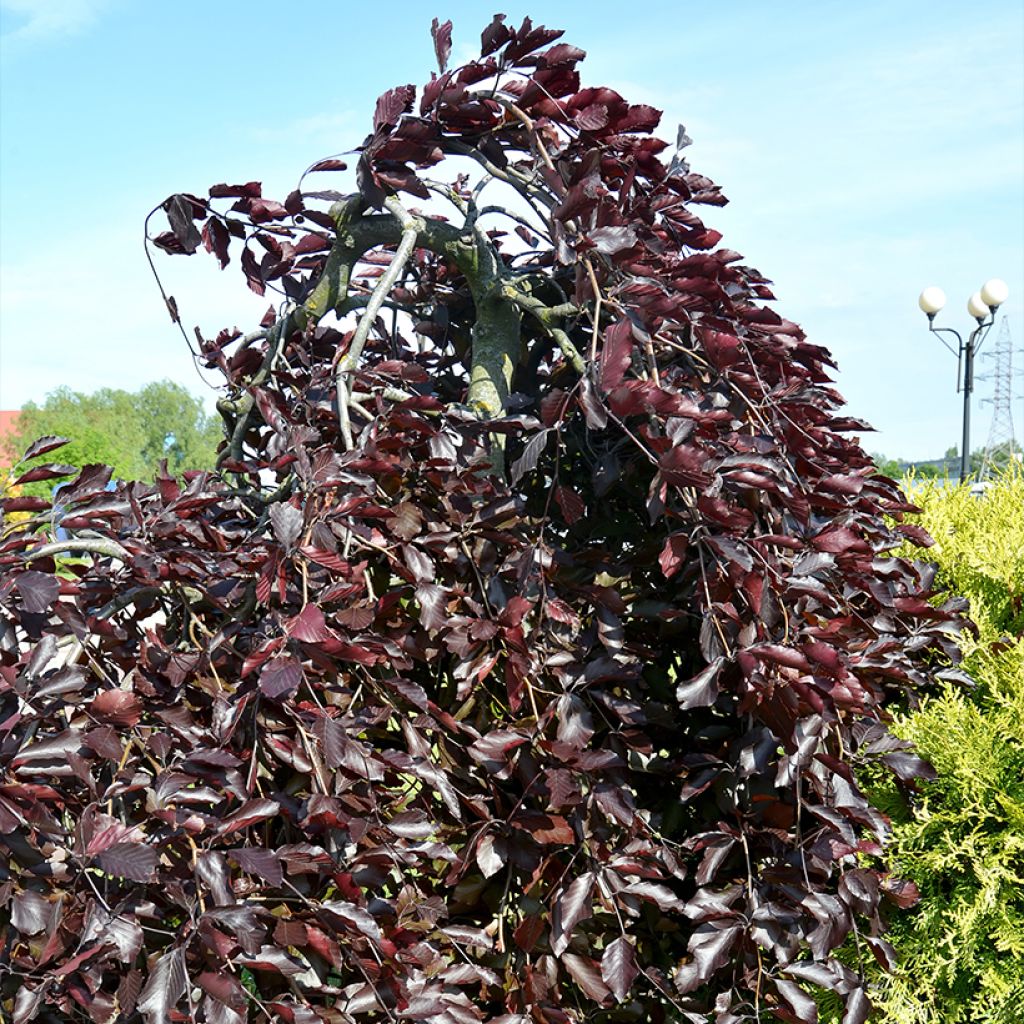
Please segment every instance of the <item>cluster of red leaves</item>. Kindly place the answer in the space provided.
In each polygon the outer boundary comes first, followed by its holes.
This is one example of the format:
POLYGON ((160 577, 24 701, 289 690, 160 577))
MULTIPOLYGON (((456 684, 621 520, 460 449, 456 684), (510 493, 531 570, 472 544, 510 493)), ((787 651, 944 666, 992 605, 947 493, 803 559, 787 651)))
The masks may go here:
MULTIPOLYGON (((339 439, 332 361, 352 332, 293 319, 245 339, 226 331, 203 351, 252 409, 224 466, 234 483, 206 474, 108 487, 109 471, 86 466, 51 506, 40 498, 10 498, 4 510, 35 513, 0 540, 0 905, 5 908, 0 999, 14 1020, 328 1024, 368 1021, 513 1024, 597 1021, 815 1020, 808 983, 841 993, 848 1024, 861 1024, 870 1010, 860 975, 833 953, 855 929, 861 950, 889 962, 881 901, 906 904, 913 894, 860 856, 881 854, 888 823, 857 786, 855 770, 877 762, 908 786, 929 769, 886 731, 886 706, 924 689, 955 660, 960 608, 929 605, 931 570, 884 554, 919 531, 895 523, 910 506, 853 441, 828 377, 828 354, 760 304, 768 283, 718 244, 690 207, 725 200, 650 134, 659 115, 606 89, 581 89, 576 65, 584 54, 528 21, 515 31, 498 18, 484 31, 482 59, 449 73, 450 25, 434 26, 439 65, 414 114, 412 86, 384 94, 359 159, 359 190, 368 209, 396 191, 427 195, 423 169, 459 153, 509 175, 525 203, 541 203, 549 243, 507 257, 507 266, 568 293, 582 313, 565 330, 580 351, 595 350, 583 377, 541 335, 525 333, 515 411, 485 424, 465 409, 465 339, 474 317, 465 282, 442 255, 419 249, 394 297, 412 312, 418 340, 379 320, 355 378, 367 412, 349 452, 339 439), (70 561, 44 544, 57 516, 87 556, 70 561), (505 437, 510 473, 492 472, 497 435, 505 437), (270 501, 259 489, 261 473, 283 484, 270 501)), ((336 221, 302 192, 277 205, 253 183, 168 199, 165 250, 190 253, 204 244, 226 266, 232 239, 245 240, 241 268, 254 289, 276 284, 302 304, 328 268, 336 221), (228 197, 237 216, 214 212, 211 200, 228 197)), ((22 479, 59 478, 69 467, 41 466, 22 479)))

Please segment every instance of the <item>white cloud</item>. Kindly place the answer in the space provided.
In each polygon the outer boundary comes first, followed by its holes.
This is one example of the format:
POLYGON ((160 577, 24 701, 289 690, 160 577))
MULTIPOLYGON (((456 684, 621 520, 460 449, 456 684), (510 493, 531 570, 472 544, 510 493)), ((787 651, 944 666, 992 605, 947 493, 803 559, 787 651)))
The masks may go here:
POLYGON ((3 32, 4 41, 8 43, 20 39, 40 39, 73 34, 85 28, 95 20, 109 4, 109 0, 0 0, 0 6, 6 21, 14 23, 14 27, 3 32))

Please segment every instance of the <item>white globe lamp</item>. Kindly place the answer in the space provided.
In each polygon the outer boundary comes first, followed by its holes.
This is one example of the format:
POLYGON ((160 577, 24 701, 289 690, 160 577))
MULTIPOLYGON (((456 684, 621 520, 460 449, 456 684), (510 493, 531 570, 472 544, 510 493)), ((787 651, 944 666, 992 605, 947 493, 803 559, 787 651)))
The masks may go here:
POLYGON ((1005 281, 994 277, 985 283, 980 292, 981 299, 989 308, 994 309, 1003 304, 1006 300, 1009 294, 1009 289, 1005 281))
POLYGON ((924 289, 921 293, 918 300, 920 309, 931 317, 940 311, 945 305, 947 300, 945 294, 940 287, 932 286, 924 289))
POLYGON ((973 293, 968 302, 967 308, 970 315, 979 321, 984 320, 989 314, 990 310, 980 291, 973 293))

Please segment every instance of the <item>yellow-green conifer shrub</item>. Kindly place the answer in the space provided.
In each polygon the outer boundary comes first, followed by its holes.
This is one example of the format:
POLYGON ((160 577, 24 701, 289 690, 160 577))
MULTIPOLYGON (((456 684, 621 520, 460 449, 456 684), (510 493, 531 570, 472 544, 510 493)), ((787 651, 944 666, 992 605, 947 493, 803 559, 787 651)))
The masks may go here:
POLYGON ((891 1024, 1018 1024, 1024 1020, 1024 477, 1019 466, 1009 471, 978 498, 965 487, 945 488, 926 482, 912 487, 913 500, 924 509, 918 520, 937 541, 928 553, 939 566, 939 583, 946 593, 968 596, 978 634, 963 634, 964 667, 976 682, 973 690, 948 686, 901 720, 896 731, 936 767, 938 779, 922 786, 915 810, 897 820, 893 843, 898 871, 915 881, 922 896, 916 908, 894 920, 891 936, 900 960, 894 974, 879 978, 875 1019, 891 1024))

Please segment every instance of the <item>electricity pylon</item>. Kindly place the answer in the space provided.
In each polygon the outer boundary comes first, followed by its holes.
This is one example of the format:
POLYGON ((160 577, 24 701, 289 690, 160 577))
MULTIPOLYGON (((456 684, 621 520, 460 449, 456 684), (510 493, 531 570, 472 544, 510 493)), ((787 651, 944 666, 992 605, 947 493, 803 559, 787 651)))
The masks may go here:
POLYGON ((1008 458, 1019 457, 1020 447, 1015 436, 1012 411, 1014 395, 1015 376, 1021 372, 1013 367, 1013 349, 1007 317, 1003 315, 998 338, 992 351, 984 357, 993 359, 994 367, 991 374, 987 374, 981 379, 992 379, 994 383, 993 397, 982 401, 993 405, 993 414, 979 478, 985 481, 1008 458))

